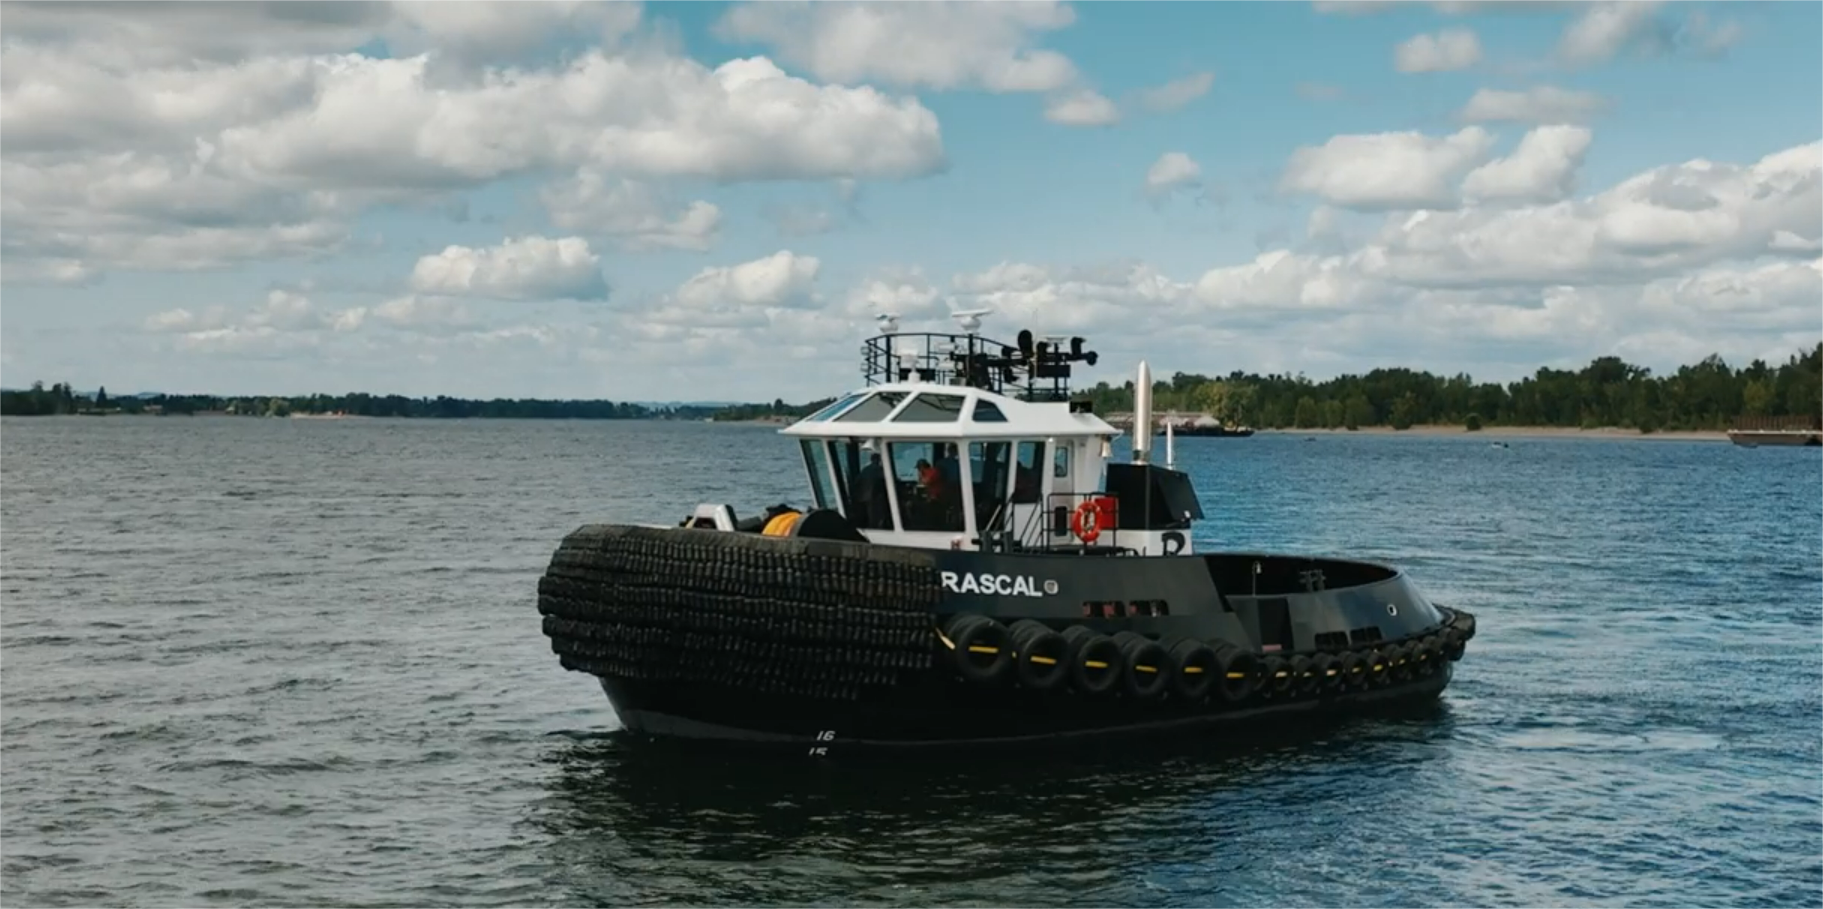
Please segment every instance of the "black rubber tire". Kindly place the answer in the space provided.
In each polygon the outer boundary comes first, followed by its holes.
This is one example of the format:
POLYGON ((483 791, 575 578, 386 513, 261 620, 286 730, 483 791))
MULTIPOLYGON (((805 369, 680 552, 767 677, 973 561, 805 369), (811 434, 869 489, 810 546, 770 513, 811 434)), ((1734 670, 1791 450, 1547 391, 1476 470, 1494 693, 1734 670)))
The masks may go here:
POLYGON ((1243 703, 1257 691, 1260 684, 1260 662, 1254 655, 1225 642, 1217 647, 1218 682, 1215 694, 1224 702, 1231 705, 1243 703))
POLYGON ((1476 619, 1472 614, 1459 610, 1453 610, 1449 624, 1461 632, 1465 643, 1473 639, 1476 633, 1476 619))
POLYGON ((1219 669, 1215 650, 1204 642, 1191 638, 1186 638, 1175 643, 1168 652, 1167 661, 1169 665, 1173 692, 1178 699, 1191 703, 1200 703, 1207 699, 1217 682, 1219 669))
POLYGON ((1074 625, 1065 629, 1062 634, 1066 643, 1066 674, 1074 690, 1089 695, 1106 695, 1121 684, 1125 675, 1121 651, 1111 638, 1084 626, 1074 625))
POLYGON ((1340 674, 1344 687, 1353 689, 1365 687, 1367 666, 1365 657, 1362 653, 1355 651, 1347 651, 1341 655, 1339 664, 1340 674))
POLYGON ((1384 647, 1376 647, 1366 652, 1365 659, 1367 664, 1365 682, 1366 686, 1375 688, 1384 687, 1390 684, 1392 680, 1390 673, 1390 663, 1384 647))
POLYGON ((1319 690, 1324 691, 1333 691, 1341 687, 1343 683, 1341 672, 1340 661, 1335 653, 1319 653, 1312 657, 1313 669, 1317 677, 1319 690))
POLYGON ((1307 655, 1294 655, 1290 661, 1290 667, 1293 678, 1293 694, 1300 696, 1307 696, 1315 693, 1320 689, 1322 681, 1312 657, 1307 655))
POLYGON ((1275 697, 1282 697, 1291 691, 1294 681, 1291 675, 1289 660, 1279 655, 1268 655, 1260 659, 1260 689, 1275 697))
POLYGON ((1065 684, 1067 671, 1067 645, 1062 635, 1042 623, 1029 619, 1020 619, 1010 626, 1010 638, 1015 655, 1016 678, 1022 687, 1036 691, 1053 691, 1065 684))
POLYGON ((952 659, 957 672, 968 682, 983 685, 996 685, 1006 680, 1014 669, 1008 631, 1004 625, 989 617, 976 614, 963 614, 951 617, 945 624, 944 633, 953 646, 952 659))
POLYGON ((1146 701, 1156 700, 1165 694, 1170 684, 1168 653, 1155 641, 1131 631, 1123 631, 1112 637, 1120 650, 1123 666, 1124 688, 1127 695, 1136 699, 1146 701))
POLYGON ((1457 627, 1451 627, 1442 633, 1442 650, 1445 657, 1452 662, 1461 660, 1466 653, 1466 635, 1457 627))
POLYGON ((1411 646, 1411 660, 1414 678, 1427 678, 1435 674, 1441 666, 1441 650, 1434 635, 1427 635, 1414 642, 1411 646))
POLYGON ((1395 684, 1408 681, 1413 677, 1411 659, 1411 646, 1405 643, 1398 643, 1387 648, 1385 654, 1388 665, 1387 673, 1390 681, 1395 684))

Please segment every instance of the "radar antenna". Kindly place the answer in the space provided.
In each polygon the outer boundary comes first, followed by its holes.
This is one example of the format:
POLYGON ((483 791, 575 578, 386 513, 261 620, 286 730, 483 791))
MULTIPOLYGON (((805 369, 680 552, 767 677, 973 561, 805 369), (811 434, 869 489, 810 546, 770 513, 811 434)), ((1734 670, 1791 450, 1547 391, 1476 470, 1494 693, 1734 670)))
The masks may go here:
POLYGON ((956 319, 964 332, 972 336, 978 332, 982 323, 981 316, 991 313, 991 309, 985 309, 964 310, 952 311, 951 316, 956 319))

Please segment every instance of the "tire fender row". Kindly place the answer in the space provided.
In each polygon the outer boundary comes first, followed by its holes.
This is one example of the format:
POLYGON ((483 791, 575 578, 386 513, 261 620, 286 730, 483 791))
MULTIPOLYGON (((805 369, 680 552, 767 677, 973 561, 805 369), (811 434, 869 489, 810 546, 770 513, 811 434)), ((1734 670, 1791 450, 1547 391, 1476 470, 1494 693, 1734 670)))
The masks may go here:
POLYGON ((1007 625, 985 615, 968 613, 946 616, 935 633, 945 667, 968 683, 1097 697, 1118 695, 1144 703, 1168 699, 1191 706, 1212 702, 1236 707, 1254 700, 1283 700, 1376 689, 1426 679, 1441 671, 1445 663, 1460 660, 1475 631, 1475 617, 1460 610, 1448 610, 1441 626, 1404 639, 1368 644, 1338 651, 1255 654, 1228 643, 1183 638, 1155 640, 1128 630, 1109 635, 1079 624, 1059 631, 1033 619, 1019 619, 1007 625))
POLYGON ((836 700, 854 700, 926 675, 935 656, 932 607, 940 594, 934 568, 928 559, 859 558, 842 553, 842 543, 689 529, 591 525, 568 535, 559 546, 537 588, 542 629, 564 669, 609 677, 650 682, 688 682, 836 700))

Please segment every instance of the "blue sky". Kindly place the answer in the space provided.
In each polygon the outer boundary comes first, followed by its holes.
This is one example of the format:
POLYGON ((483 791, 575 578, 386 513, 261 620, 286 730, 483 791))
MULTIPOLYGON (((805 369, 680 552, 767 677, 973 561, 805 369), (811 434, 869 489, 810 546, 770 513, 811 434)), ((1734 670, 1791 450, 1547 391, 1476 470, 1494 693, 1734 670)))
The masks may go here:
POLYGON ((584 4, 440 2, 363 15, 297 2, 283 21, 238 3, 85 15, 60 4, 11 9, 2 76, 0 385, 67 380, 81 387, 275 393, 344 392, 663 399, 821 397, 855 382, 854 350, 881 308, 936 325, 950 307, 993 306, 989 330, 1081 332, 1109 355, 1096 377, 1120 382, 1140 355, 1158 372, 1299 371, 1318 377, 1394 364, 1503 380, 1612 353, 1663 371, 1707 355, 1780 358, 1823 335, 1819 161, 1823 129, 1823 7, 1797 3, 1317 4, 1294 2, 1027 4, 584 4), (741 58, 765 66, 740 85, 714 68, 741 58))

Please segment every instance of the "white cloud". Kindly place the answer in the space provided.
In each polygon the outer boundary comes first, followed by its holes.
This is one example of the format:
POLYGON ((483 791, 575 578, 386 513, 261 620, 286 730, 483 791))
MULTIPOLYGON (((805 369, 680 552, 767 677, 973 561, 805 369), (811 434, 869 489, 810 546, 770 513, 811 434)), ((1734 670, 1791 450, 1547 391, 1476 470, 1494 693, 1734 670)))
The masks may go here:
MULTIPOLYGON (((0 263, 0 280, 16 284, 39 284, 75 287, 93 284, 100 279, 100 275, 80 261, 72 259, 44 258, 26 258, 0 263)), ((3 243, 4 249, 11 250, 16 244, 12 240, 3 243)))
POLYGON ((224 327, 232 321, 230 314, 224 307, 215 307, 200 313, 194 313, 186 308, 178 308, 153 314, 144 320, 143 326, 146 331, 155 333, 174 332, 185 332, 224 327))
POLYGON ((1790 231, 1784 230, 1775 230, 1769 245, 1769 249, 1776 253, 1814 253, 1823 252, 1823 239, 1805 239, 1790 231))
POLYGON ((1298 256, 1283 249, 1260 254, 1252 263, 1208 270, 1195 284, 1197 299, 1213 311, 1246 310, 1276 312, 1301 309, 1338 311, 1354 308, 1366 303, 1367 282, 1341 257, 1298 256))
POLYGON ((1201 167, 1188 155, 1181 152, 1165 152, 1149 167, 1145 176, 1145 190, 1148 195, 1157 198, 1167 195, 1180 188, 1194 188, 1201 183, 1201 167))
POLYGON ((1664 47, 1669 38, 1656 18, 1661 5, 1657 0, 1612 0, 1587 4, 1581 15, 1566 28, 1557 45, 1557 54, 1562 60, 1574 65, 1586 65, 1607 61, 1631 45, 1655 50, 1664 47))
POLYGON ((1420 34, 1398 45, 1395 51, 1395 67, 1399 72, 1408 73, 1441 72, 1463 70, 1472 67, 1482 59, 1483 51, 1475 31, 1464 28, 1443 29, 1435 35, 1420 34))
POLYGON ((937 319, 948 313, 941 293, 926 277, 920 268, 888 269, 858 283, 845 294, 843 314, 852 320, 870 319, 881 313, 895 314, 906 320, 937 319))
POLYGON ((454 331, 473 328, 478 322, 467 308, 458 302, 449 298, 412 294, 391 299, 377 306, 370 313, 376 322, 400 330, 433 334, 446 334, 454 331))
POLYGON ((725 328, 768 326, 776 310, 811 307, 820 301, 814 285, 822 264, 819 259, 783 250, 766 257, 731 266, 704 268, 659 301, 650 318, 657 324, 681 327, 725 328))
POLYGON ((787 75, 766 58, 732 60, 713 69, 680 58, 612 57, 597 51, 585 54, 561 71, 520 72, 511 79, 441 90, 426 83, 426 57, 390 61, 347 56, 326 64, 315 104, 268 122, 223 131, 222 154, 248 174, 354 188, 399 184, 433 187, 479 183, 535 167, 590 166, 638 176, 682 176, 737 180, 920 176, 934 171, 944 160, 935 117, 913 99, 894 100, 873 89, 820 86, 787 75))
POLYGON ((1090 127, 1112 125, 1121 121, 1120 112, 1112 101, 1099 93, 1088 88, 1055 96, 1047 104, 1043 114, 1048 121, 1062 125, 1090 127))
POLYGON ((262 0, 9 0, 0 6, 0 32, 39 40, 117 44, 143 56, 229 58, 233 56, 339 52, 378 38, 408 54, 431 45, 468 60, 516 55, 555 35, 584 35, 609 45, 639 24, 642 10, 636 0, 262 0))
POLYGON ((1049 0, 1005 3, 935 0, 913 3, 804 3, 793 0, 772 0, 735 6, 717 24, 714 31, 726 40, 764 43, 776 49, 780 59, 825 81, 847 84, 873 80, 904 86, 949 90, 978 87, 993 92, 1053 92, 1075 84, 1079 75, 1074 65, 1063 54, 1033 46, 1037 35, 1072 25, 1075 16, 1067 6, 1049 0))
POLYGON ((724 220, 719 206, 697 199, 675 215, 668 214, 662 195, 646 183, 625 178, 616 179, 586 168, 571 178, 543 189, 539 196, 554 225, 561 229, 610 239, 631 251, 665 248, 705 251, 713 246, 724 220))
MULTIPOLYGON (((8 280, 96 274, 110 268, 209 269, 252 259, 318 255, 344 248, 355 216, 376 204, 418 202, 521 174, 600 172, 626 179, 702 178, 716 181, 915 178, 942 170, 945 159, 937 120, 913 97, 896 98, 866 86, 819 85, 786 74, 766 58, 735 59, 713 68, 653 46, 584 50, 562 65, 487 70, 440 64, 465 54, 511 57, 562 23, 591 20, 609 36, 628 24, 628 11, 576 6, 429 6, 359 15, 297 5, 261 12, 229 3, 174 7, 167 18, 122 6, 114 17, 8 8, 13 40, 0 62, 0 129, 8 138, 0 164, 8 280), (404 22, 439 43, 435 52, 382 60, 345 51, 404 22), (133 53, 135 41, 166 41, 189 52, 133 53), (298 26, 285 41, 267 37, 278 21, 298 26)), ((604 224, 603 235, 635 246, 695 248, 708 242, 720 215, 703 204, 670 219, 638 214, 604 224)))
POLYGON ((1138 92, 1138 102, 1143 108, 1155 112, 1173 111, 1182 108, 1211 91, 1215 77, 1213 72, 1203 71, 1138 92))
POLYGON ((1586 4, 1587 0, 1431 0, 1427 3, 1422 0, 1313 0, 1312 6, 1315 11, 1326 14, 1359 15, 1372 15, 1399 9, 1409 9, 1424 5, 1440 15, 1457 16, 1483 12, 1511 13, 1516 12, 1551 13, 1586 4))
POLYGON ((997 322, 1031 327, 1036 334, 1083 331, 1094 326, 1120 325, 1120 335, 1146 334, 1147 327, 1170 324, 1169 315, 1189 297, 1189 286, 1169 279, 1150 266, 1137 263, 1119 263, 1098 267, 1053 267, 1023 263, 1004 262, 981 272, 955 276, 952 282, 961 299, 959 308, 992 308, 997 322))
POLYGON ((61 263, 54 272, 71 277, 89 276, 111 267, 186 270, 215 267, 246 259, 313 255, 336 251, 349 240, 345 206, 335 194, 316 192, 286 193, 228 175, 203 149, 187 159, 123 152, 67 158, 49 155, 27 160, 0 160, 0 217, 6 224, 4 243, 10 273, 14 264, 46 260, 61 263))
POLYGON ((1692 12, 1674 37, 1674 41, 1685 47, 1694 49, 1699 56, 1716 57, 1724 55, 1744 38, 1744 30, 1738 22, 1728 21, 1717 24, 1711 24, 1705 12, 1698 8, 1692 12))
MULTIPOLYGON (((147 333, 179 335, 183 346, 199 350, 240 352, 274 346, 284 336, 327 331, 344 333, 358 330, 365 320, 366 310, 360 307, 329 311, 321 311, 305 295, 282 289, 273 289, 268 293, 265 303, 237 313, 220 304, 197 312, 181 307, 152 314, 141 323, 147 333)), ((298 343, 286 340, 286 346, 298 343)))
POLYGON ((575 299, 605 299, 610 291, 602 274, 599 256, 579 237, 552 239, 539 236, 506 239, 500 246, 480 249, 456 245, 419 259, 411 273, 411 285, 418 293, 514 300, 575 299))
POLYGON ((1335 136, 1322 146, 1298 148, 1292 155, 1279 184, 1282 190, 1314 195, 1340 207, 1367 210, 1430 208, 1450 208, 1456 204, 1456 183, 1470 170, 1485 160, 1493 145, 1493 136, 1473 125, 1449 136, 1434 138, 1415 132, 1335 136))
POLYGON ((1539 127, 1527 133, 1511 155, 1493 161, 1467 174, 1462 185, 1463 196, 1470 202, 1502 201, 1553 202, 1568 196, 1573 190, 1575 177, 1581 166, 1592 138, 1591 132, 1583 127, 1559 125, 1539 127))
POLYGON ((1537 86, 1524 91, 1507 91, 1483 88, 1477 91, 1458 114, 1459 119, 1468 122, 1484 122, 1505 121, 1539 124, 1588 122, 1607 109, 1607 101, 1595 93, 1562 89, 1554 86, 1537 86))
POLYGON ((386 35, 398 54, 411 55, 429 49, 467 66, 522 57, 539 46, 554 33, 561 31, 579 32, 594 38, 594 43, 612 46, 638 27, 643 11, 640 4, 628 2, 594 2, 587 0, 544 0, 530 4, 519 2, 408 0, 391 4, 396 15, 386 35))
POLYGON ((1473 208, 1450 212, 1420 212, 1390 219, 1368 246, 1354 254, 1365 274, 1414 286, 1483 287, 1600 284, 1658 279, 1728 261, 1807 254, 1800 250, 1780 247, 1782 236, 1812 243, 1823 236, 1823 142, 1780 151, 1747 166, 1696 160, 1646 171, 1594 196, 1511 210, 1473 208))
POLYGON ((1629 50, 1647 54, 1685 52, 1709 59, 1723 56, 1745 37, 1745 29, 1735 20, 1711 23, 1706 12, 1695 3, 1666 4, 1660 0, 1434 0, 1313 0, 1312 6, 1318 13, 1361 16, 1428 7, 1430 11, 1447 16, 1464 16, 1488 13, 1507 15, 1518 13, 1557 15, 1570 11, 1576 15, 1563 31, 1553 51, 1553 61, 1529 61, 1521 66, 1529 70, 1540 63, 1579 67, 1604 63, 1629 50), (1661 12, 1666 9, 1688 10, 1681 23, 1675 23, 1661 12))

